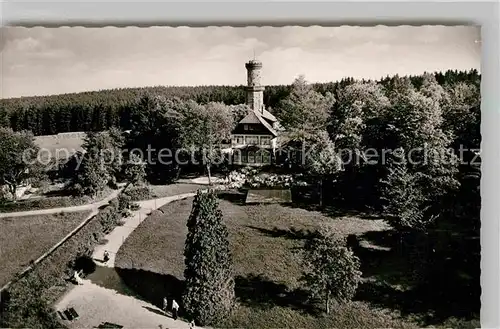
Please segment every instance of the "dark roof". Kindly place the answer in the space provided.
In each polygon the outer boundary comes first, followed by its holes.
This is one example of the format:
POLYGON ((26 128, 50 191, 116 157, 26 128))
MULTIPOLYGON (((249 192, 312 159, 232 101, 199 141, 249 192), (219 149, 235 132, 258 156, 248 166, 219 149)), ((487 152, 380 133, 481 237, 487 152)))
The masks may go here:
POLYGON ((248 115, 243 118, 239 123, 242 124, 252 124, 259 123, 263 125, 272 135, 277 136, 278 136, 278 134, 273 128, 264 118, 258 111, 251 111, 248 115))
POLYGON ((261 122, 257 116, 257 114, 256 113, 252 111, 243 118, 239 123, 242 124, 260 124, 261 122))
POLYGON ((264 108, 263 111, 261 115, 265 118, 269 120, 274 122, 278 121, 276 117, 266 110, 264 108))

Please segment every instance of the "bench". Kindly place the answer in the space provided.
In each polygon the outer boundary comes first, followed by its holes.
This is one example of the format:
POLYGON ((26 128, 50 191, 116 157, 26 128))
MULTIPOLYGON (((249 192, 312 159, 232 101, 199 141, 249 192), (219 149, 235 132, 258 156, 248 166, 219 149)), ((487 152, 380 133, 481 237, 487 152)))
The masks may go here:
POLYGON ((72 321, 79 318, 79 315, 73 307, 61 311, 57 311, 58 315, 60 316, 62 320, 72 321))

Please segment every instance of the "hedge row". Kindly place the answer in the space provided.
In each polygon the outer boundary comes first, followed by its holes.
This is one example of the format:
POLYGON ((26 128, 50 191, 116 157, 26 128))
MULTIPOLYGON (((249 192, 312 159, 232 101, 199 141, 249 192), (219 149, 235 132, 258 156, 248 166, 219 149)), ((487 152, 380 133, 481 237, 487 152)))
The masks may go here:
POLYGON ((54 316, 54 314, 48 314, 41 309, 51 311, 47 305, 52 305, 68 288, 68 279, 72 274, 76 260, 82 257, 91 257, 95 246, 100 242, 104 235, 108 233, 116 226, 120 224, 121 214, 130 206, 127 200, 119 197, 113 200, 74 235, 51 254, 39 263, 25 276, 12 284, 2 299, 2 315, 0 319, 0 327, 25 327, 24 323, 45 323, 46 326, 53 322, 45 320, 54 316), (39 311, 33 311, 33 302, 26 298, 26 294, 33 294, 39 297, 43 302, 37 301, 39 311), (22 323, 16 322, 22 318, 22 323))

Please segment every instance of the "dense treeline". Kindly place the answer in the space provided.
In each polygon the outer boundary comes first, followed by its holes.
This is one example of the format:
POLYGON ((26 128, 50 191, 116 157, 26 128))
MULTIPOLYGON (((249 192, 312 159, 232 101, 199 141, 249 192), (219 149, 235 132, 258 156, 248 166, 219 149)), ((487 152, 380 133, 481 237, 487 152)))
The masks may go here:
MULTIPOLYGON (((155 87, 116 89, 49 96, 24 97, 0 100, 0 126, 9 127, 16 131, 25 130, 31 130, 34 135, 49 135, 63 132, 82 131, 102 131, 114 126, 127 130, 131 128, 131 120, 130 115, 136 105, 136 100, 145 94, 160 94, 168 98, 177 98, 185 100, 193 100, 201 104, 212 102, 220 102, 229 105, 241 104, 245 102, 245 86, 206 86, 184 87, 155 87)), ((468 82, 479 85, 480 77, 476 69, 467 72, 450 70, 444 73, 434 73, 435 78, 440 85, 446 85, 453 84, 459 81, 468 82)), ((290 93, 291 85, 266 86, 264 97, 264 102, 268 108, 273 109, 290 93)), ((335 94, 338 89, 354 82, 353 78, 347 78, 338 82, 322 83, 313 84, 313 89, 322 94, 330 93, 335 94)), ((411 80, 417 89, 422 82, 422 76, 411 76, 411 80)), ((384 86, 389 86, 394 77, 387 77, 378 81, 384 86)))

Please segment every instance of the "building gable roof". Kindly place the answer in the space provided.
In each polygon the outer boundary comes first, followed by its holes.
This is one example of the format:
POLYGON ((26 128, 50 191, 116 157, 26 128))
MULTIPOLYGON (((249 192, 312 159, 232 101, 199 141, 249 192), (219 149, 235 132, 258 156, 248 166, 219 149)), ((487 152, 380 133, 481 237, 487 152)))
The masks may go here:
POLYGON ((268 111, 264 109, 263 110, 261 115, 265 118, 273 122, 279 121, 277 119, 277 118, 268 111))
POLYGON ((238 123, 243 124, 259 124, 260 122, 259 118, 257 117, 257 113, 256 113, 253 111, 251 111, 238 123))
POLYGON ((262 124, 274 137, 278 136, 277 132, 272 128, 272 127, 264 118, 259 112, 255 111, 252 111, 240 121, 239 124, 262 124))

